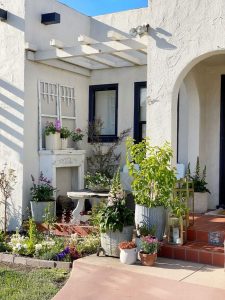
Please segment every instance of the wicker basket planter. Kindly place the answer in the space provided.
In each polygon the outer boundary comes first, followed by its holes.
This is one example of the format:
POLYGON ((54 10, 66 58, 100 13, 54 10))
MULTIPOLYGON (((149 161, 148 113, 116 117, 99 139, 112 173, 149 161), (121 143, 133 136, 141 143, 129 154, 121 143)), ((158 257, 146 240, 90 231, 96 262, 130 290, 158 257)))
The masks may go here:
POLYGON ((118 246, 120 242, 125 241, 131 241, 134 227, 132 226, 125 226, 122 232, 118 231, 114 232, 113 231, 109 231, 105 233, 101 233, 101 246, 107 256, 120 257, 120 251, 118 246))

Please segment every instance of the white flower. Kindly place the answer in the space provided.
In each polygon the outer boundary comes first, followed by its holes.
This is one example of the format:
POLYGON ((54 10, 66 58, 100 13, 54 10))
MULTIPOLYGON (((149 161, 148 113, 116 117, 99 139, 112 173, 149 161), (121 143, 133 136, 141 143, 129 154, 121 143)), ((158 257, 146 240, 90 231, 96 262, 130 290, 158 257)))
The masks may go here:
POLYGON ((16 250, 19 250, 17 251, 21 250, 22 246, 20 243, 17 243, 16 246, 16 250))
POLYGON ((35 251, 40 251, 42 248, 42 244, 36 244, 35 247, 35 251))

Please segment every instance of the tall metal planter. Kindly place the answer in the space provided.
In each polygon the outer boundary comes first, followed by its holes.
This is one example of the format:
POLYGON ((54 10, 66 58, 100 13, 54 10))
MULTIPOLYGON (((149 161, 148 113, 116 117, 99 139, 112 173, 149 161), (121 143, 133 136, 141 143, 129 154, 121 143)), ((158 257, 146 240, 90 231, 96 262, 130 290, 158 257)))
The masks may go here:
POLYGON ((134 227, 132 226, 125 226, 122 232, 118 231, 114 232, 113 231, 109 231, 105 233, 101 233, 101 237, 100 235, 101 241, 101 246, 103 249, 105 253, 105 255, 109 256, 118 257, 120 256, 120 251, 118 246, 120 242, 125 241, 131 241, 134 227))
POLYGON ((166 220, 166 210, 163 206, 148 208, 144 206, 138 205, 136 203, 135 210, 135 224, 141 226, 145 223, 149 228, 153 226, 156 226, 156 237, 160 240, 162 240, 165 232, 166 220))

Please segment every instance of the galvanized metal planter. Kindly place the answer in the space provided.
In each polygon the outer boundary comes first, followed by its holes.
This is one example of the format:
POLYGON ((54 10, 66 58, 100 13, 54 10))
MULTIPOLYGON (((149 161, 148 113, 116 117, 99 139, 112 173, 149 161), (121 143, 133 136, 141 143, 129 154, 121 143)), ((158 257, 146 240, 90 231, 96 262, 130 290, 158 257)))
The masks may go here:
POLYGON ((125 226, 122 232, 118 231, 114 232, 113 231, 109 231, 105 233, 101 233, 101 246, 107 256, 120 257, 120 251, 118 246, 120 242, 125 241, 131 241, 134 227, 132 226, 125 226))
POLYGON ((151 228, 152 226, 156 226, 156 237, 160 240, 162 240, 165 232, 166 220, 166 210, 163 206, 148 208, 144 206, 138 205, 136 203, 135 210, 135 224, 141 226, 144 224, 151 228))

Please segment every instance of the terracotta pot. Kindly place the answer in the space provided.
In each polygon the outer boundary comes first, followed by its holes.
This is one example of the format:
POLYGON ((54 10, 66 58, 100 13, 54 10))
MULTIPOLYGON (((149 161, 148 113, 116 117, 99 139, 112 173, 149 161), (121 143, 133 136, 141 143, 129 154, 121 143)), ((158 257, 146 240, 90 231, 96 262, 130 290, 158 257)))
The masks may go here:
POLYGON ((142 265, 147 266, 152 266, 155 262, 157 258, 157 253, 153 254, 146 254, 142 252, 139 252, 140 258, 142 265))

